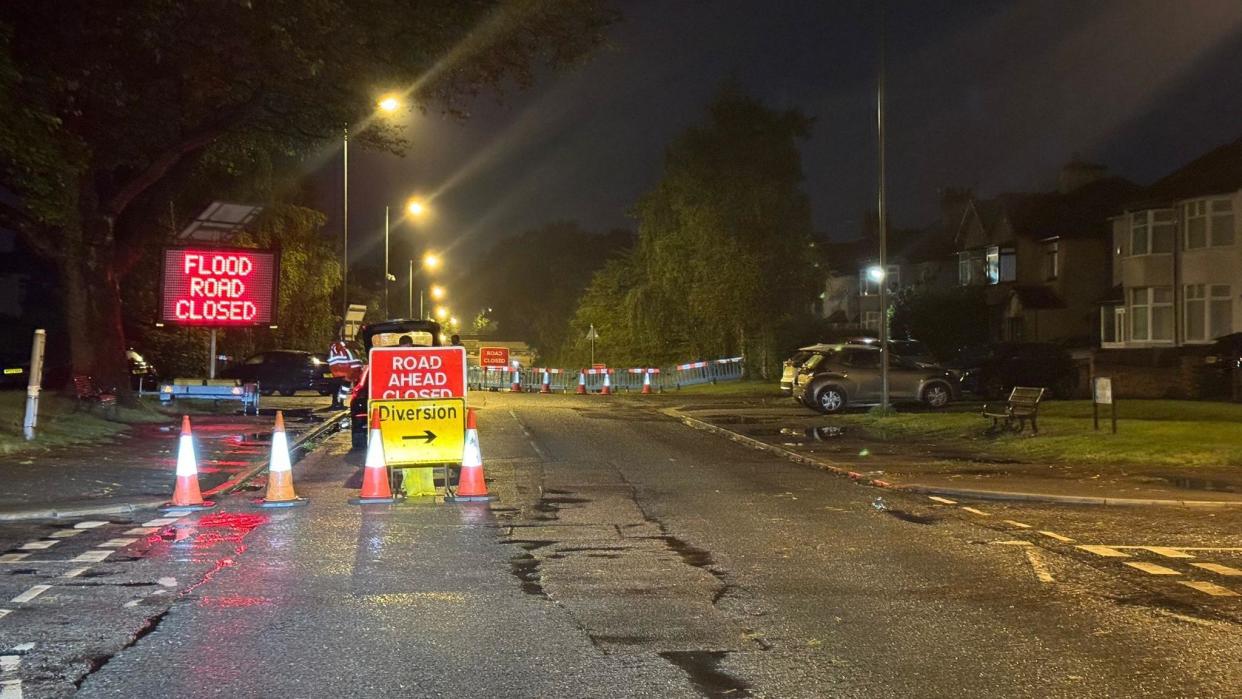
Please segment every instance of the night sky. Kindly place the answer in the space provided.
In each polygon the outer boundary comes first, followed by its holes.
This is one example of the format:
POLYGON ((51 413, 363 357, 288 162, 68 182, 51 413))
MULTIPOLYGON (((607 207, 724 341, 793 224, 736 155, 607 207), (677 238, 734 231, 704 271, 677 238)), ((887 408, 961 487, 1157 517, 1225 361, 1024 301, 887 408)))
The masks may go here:
MULTIPOLYGON (((838 240, 857 236, 863 211, 875 206, 875 91, 879 29, 877 3, 854 0, 809 2, 664 0, 619 3, 626 18, 610 32, 611 45, 577 70, 549 75, 534 90, 476 101, 472 120, 462 123, 436 115, 408 117, 409 153, 405 158, 351 151, 351 237, 356 255, 383 254, 362 239, 382 230, 384 203, 401 204, 411 192, 431 197, 437 216, 420 224, 419 239, 450 253, 449 264, 461 272, 471 255, 503 238, 554 220, 574 220, 590 229, 637 228, 628 210, 660 177, 664 148, 681 130, 701 119, 710 97, 731 77, 773 107, 800 109, 815 118, 814 134, 801 151, 816 231, 838 240)), ((1051 189, 1059 166, 1077 154, 1145 185, 1213 147, 1242 135, 1242 2, 1231 0, 936 2, 890 0, 887 5, 889 194, 892 226, 924 225, 937 217, 937 190, 947 186, 973 186, 978 193, 1051 189)), ((339 150, 319 172, 317 189, 336 229, 339 212, 339 150)), ((397 226, 393 239, 409 239, 411 230, 397 226)))

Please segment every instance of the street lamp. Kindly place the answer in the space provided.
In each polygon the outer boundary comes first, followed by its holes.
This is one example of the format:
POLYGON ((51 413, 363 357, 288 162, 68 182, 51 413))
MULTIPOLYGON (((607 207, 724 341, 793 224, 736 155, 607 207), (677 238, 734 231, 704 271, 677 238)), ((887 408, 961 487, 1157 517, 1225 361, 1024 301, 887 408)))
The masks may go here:
MULTIPOLYGON (((342 222, 343 244, 342 287, 342 300, 343 304, 342 319, 342 340, 345 332, 345 319, 348 314, 349 307, 348 294, 348 268, 349 264, 348 231, 349 210, 348 205, 348 142, 349 132, 347 124, 343 128, 342 175, 342 222)), ((379 112, 384 113, 393 113, 401 107, 401 100, 395 95, 390 94, 382 97, 376 105, 379 112)), ((387 264, 384 270, 387 276, 387 264)))
MULTIPOLYGON (((396 276, 389 272, 389 264, 390 248, 389 244, 390 230, 390 207, 386 204, 385 209, 384 242, 384 309, 386 318, 390 317, 389 306, 389 282, 396 281, 396 276)), ((416 199, 410 199, 405 207, 410 216, 420 216, 426 211, 426 207, 416 199)))
POLYGON ((438 319, 442 320, 446 319, 449 315, 449 311, 445 307, 441 306, 435 309, 435 314, 438 319))
POLYGON ((446 294, 446 291, 444 287, 437 285, 433 285, 430 290, 431 295, 434 300, 442 300, 446 294))
MULTIPOLYGON (((408 276, 409 312, 412 317, 414 289, 414 260, 410 258, 408 276)), ((431 253, 427 253, 424 257, 422 263, 423 267, 428 270, 433 270, 439 267, 441 261, 439 257, 431 253)), ((446 292, 443 287, 434 284, 430 292, 434 300, 441 300, 446 292)), ((424 292, 420 284, 419 297, 419 318, 425 318, 424 303, 424 292)))

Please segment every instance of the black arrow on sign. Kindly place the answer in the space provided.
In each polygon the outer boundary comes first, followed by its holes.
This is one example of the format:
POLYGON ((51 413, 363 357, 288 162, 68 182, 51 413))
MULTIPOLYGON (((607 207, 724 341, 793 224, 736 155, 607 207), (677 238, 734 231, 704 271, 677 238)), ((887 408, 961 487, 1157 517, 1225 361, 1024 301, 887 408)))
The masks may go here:
POLYGON ((425 429, 423 435, 406 435, 401 438, 404 440, 424 440, 428 444, 434 442, 437 437, 435 433, 429 430, 425 429))

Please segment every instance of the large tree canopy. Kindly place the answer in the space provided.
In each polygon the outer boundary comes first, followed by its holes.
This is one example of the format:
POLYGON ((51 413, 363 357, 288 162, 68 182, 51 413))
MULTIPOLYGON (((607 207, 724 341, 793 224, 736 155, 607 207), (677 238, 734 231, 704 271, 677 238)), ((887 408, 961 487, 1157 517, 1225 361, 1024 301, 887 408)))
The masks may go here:
POLYGON ((348 124, 352 138, 399 152, 403 144, 397 133, 368 119, 379 94, 397 89, 420 106, 464 114, 464 99, 481 91, 528 84, 543 66, 563 64, 581 57, 601 40, 601 31, 615 17, 595 0, 144 0, 29 0, 0 4, 0 141, 0 224, 18 230, 31 248, 56 263, 60 275, 75 371, 96 373, 119 384, 124 371, 120 284, 142 251, 141 201, 156 186, 193 168, 207 147, 229 145, 237 168, 251 167, 254 154, 309 152, 339 137, 348 124))
POLYGON ((571 340, 580 357, 585 348, 581 338, 592 323, 599 331, 608 362, 658 362, 745 352, 755 369, 765 370, 778 363, 781 340, 792 324, 805 319, 815 290, 809 202, 804 192, 798 143, 808 135, 811 121, 796 111, 775 111, 727 86, 710 105, 706 123, 688 129, 668 148, 662 180, 638 203, 639 243, 631 258, 611 265, 595 277, 573 321, 571 340))

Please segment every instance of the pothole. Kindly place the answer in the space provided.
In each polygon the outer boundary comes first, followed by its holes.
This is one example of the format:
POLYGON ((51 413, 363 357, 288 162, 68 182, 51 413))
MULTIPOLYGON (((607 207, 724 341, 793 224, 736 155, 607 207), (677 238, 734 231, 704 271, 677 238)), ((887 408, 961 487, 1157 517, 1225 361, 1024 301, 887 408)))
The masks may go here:
POLYGON ((666 651, 658 654, 685 672, 698 692, 705 697, 751 697, 750 686, 742 680, 719 669, 719 665, 729 654, 723 651, 666 651))

